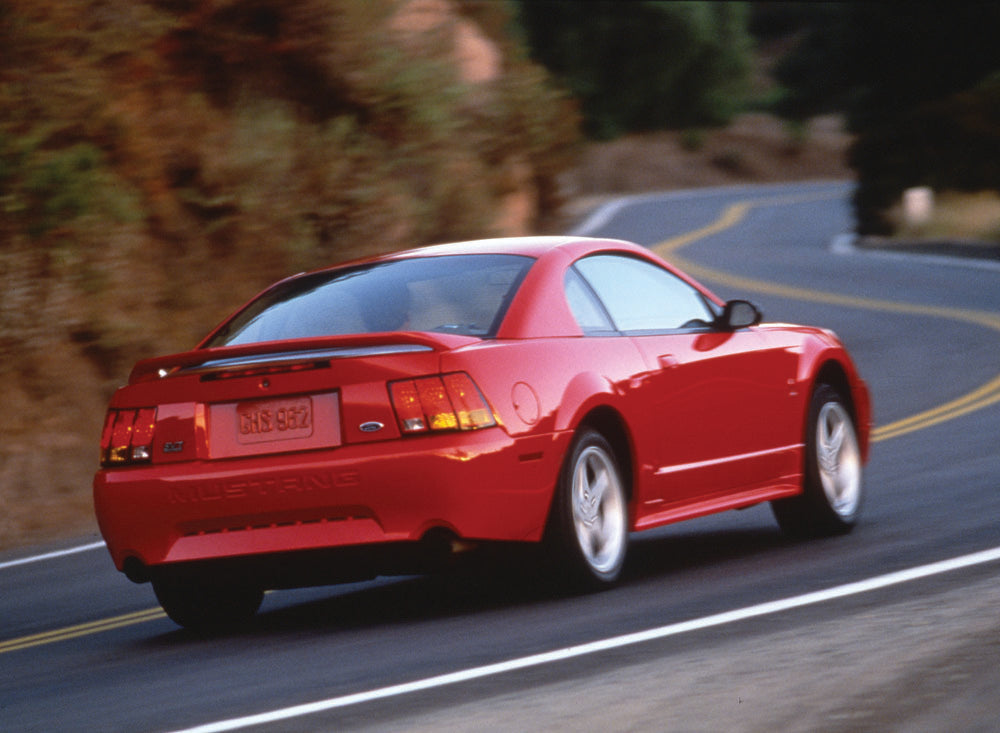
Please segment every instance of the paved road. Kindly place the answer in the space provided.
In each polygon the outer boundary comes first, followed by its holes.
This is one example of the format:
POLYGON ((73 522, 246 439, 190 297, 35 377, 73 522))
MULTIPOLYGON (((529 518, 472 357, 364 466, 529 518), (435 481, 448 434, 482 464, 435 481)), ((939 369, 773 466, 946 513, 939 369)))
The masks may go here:
POLYGON ((589 233, 638 240, 692 266, 721 296, 750 295, 770 318, 832 326, 847 344, 872 388, 880 431, 866 479, 869 494, 863 523, 851 536, 803 544, 782 539, 766 506, 699 520, 637 537, 620 588, 590 596, 562 597, 523 583, 491 577, 418 578, 269 594, 254 626, 222 638, 202 639, 178 629, 155 610, 149 586, 133 586, 118 575, 101 549, 25 564, 10 564, 35 550, 0 556, 0 730, 170 730, 230 719, 474 669, 483 671, 478 679, 329 708, 261 726, 261 730, 526 730, 885 730, 994 730, 1000 718, 997 624, 999 562, 991 555, 961 570, 808 598, 821 591, 1000 546, 1000 385, 1000 334, 992 325, 1000 310, 1000 271, 829 252, 830 238, 849 229, 848 187, 840 184, 798 184, 651 196, 629 200, 588 223, 589 233), (494 674, 484 666, 654 629, 657 637, 607 649, 494 674), (779 599, 803 599, 778 610, 762 605, 779 599))

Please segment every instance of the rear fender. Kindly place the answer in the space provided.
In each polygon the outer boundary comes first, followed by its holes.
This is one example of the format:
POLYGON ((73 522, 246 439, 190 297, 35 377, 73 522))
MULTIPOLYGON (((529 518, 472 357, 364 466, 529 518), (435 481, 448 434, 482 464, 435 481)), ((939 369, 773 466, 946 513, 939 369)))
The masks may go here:
POLYGON ((556 415, 555 426, 556 431, 574 430, 588 413, 602 406, 614 406, 618 402, 612 382, 592 372, 587 372, 576 375, 567 386, 564 392, 556 415))

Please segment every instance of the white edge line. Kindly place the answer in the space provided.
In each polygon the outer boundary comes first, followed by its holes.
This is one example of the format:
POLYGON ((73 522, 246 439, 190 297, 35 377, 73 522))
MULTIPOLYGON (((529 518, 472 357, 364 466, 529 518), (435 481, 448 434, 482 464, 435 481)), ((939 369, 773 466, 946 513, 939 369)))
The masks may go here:
POLYGON ((0 570, 21 565, 53 559, 97 549, 105 547, 105 543, 101 541, 70 548, 4 562, 0 563, 0 570))
POLYGON ((962 556, 801 595, 755 605, 644 631, 619 636, 414 681, 298 705, 263 713, 211 723, 177 731, 174 733, 217 733, 270 723, 425 690, 442 687, 646 642, 860 594, 927 577, 1000 560, 1000 547, 962 556))
POLYGON ((891 251, 884 249, 872 249, 858 247, 856 243, 858 238, 855 233, 843 233, 832 237, 830 244, 830 251, 834 254, 842 256, 857 256, 895 261, 904 261, 934 264, 952 267, 992 271, 996 272, 1000 271, 1000 262, 984 258, 966 257, 938 254, 932 254, 917 252, 891 251))

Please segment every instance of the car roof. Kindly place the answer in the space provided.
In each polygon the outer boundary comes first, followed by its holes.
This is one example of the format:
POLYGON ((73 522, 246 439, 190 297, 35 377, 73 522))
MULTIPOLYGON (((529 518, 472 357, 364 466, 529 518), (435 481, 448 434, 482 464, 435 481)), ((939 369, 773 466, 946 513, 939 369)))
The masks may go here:
POLYGON ((506 254, 527 256, 537 258, 556 250, 563 250, 575 257, 590 251, 617 250, 645 252, 644 248, 623 240, 590 238, 591 237, 548 235, 550 236, 533 236, 494 238, 431 245, 388 253, 349 262, 340 263, 331 267, 336 268, 350 265, 416 257, 479 254, 506 254))
MULTIPOLYGON (((561 235, 549 235, 482 239, 426 246, 342 262, 315 270, 287 277, 274 283, 251 301, 303 276, 330 273, 346 268, 363 267, 368 265, 416 258, 467 255, 516 255, 536 259, 513 301, 497 334, 497 338, 528 338, 569 335, 581 335, 579 326, 569 310, 562 289, 550 286, 572 262, 591 254, 616 252, 646 260, 664 267, 697 289, 720 307, 723 301, 683 272, 665 262, 648 248, 624 240, 561 235)), ((207 336, 203 344, 211 339, 221 325, 207 336)))
POLYGON ((527 236, 523 237, 495 238, 433 245, 395 253, 401 256, 427 256, 467 254, 513 254, 539 257, 555 249, 565 248, 570 245, 601 241, 582 237, 560 236, 527 236))

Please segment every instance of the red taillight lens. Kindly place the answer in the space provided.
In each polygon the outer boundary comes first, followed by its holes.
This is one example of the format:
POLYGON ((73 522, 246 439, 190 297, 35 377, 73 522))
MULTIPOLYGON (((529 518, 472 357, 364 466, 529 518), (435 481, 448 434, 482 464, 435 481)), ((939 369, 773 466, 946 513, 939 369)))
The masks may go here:
POLYGON ((135 461, 142 461, 151 460, 154 430, 155 428, 156 408, 143 408, 138 411, 134 422, 131 443, 131 459, 135 461))
POLYGON ((470 377, 464 373, 448 374, 390 383, 389 389, 401 431, 405 434, 421 433, 429 431, 472 430, 497 425, 494 416, 478 388, 470 377))
POLYGON ((117 415, 112 431, 112 437, 108 460, 112 464, 120 464, 128 462, 130 455, 129 447, 131 442, 132 430, 136 414, 135 410, 120 410, 117 415))
POLYGON ((101 461, 103 465, 106 462, 111 446, 114 425, 119 411, 111 409, 107 412, 101 438, 101 461))
POLYGON ((151 460, 156 417, 156 408, 142 408, 138 409, 111 409, 107 412, 101 439, 101 466, 125 465, 131 463, 147 462, 151 460))
POLYGON ((427 430, 427 426, 415 383, 410 380, 390 383, 390 392, 400 429, 404 433, 422 432, 427 430))

